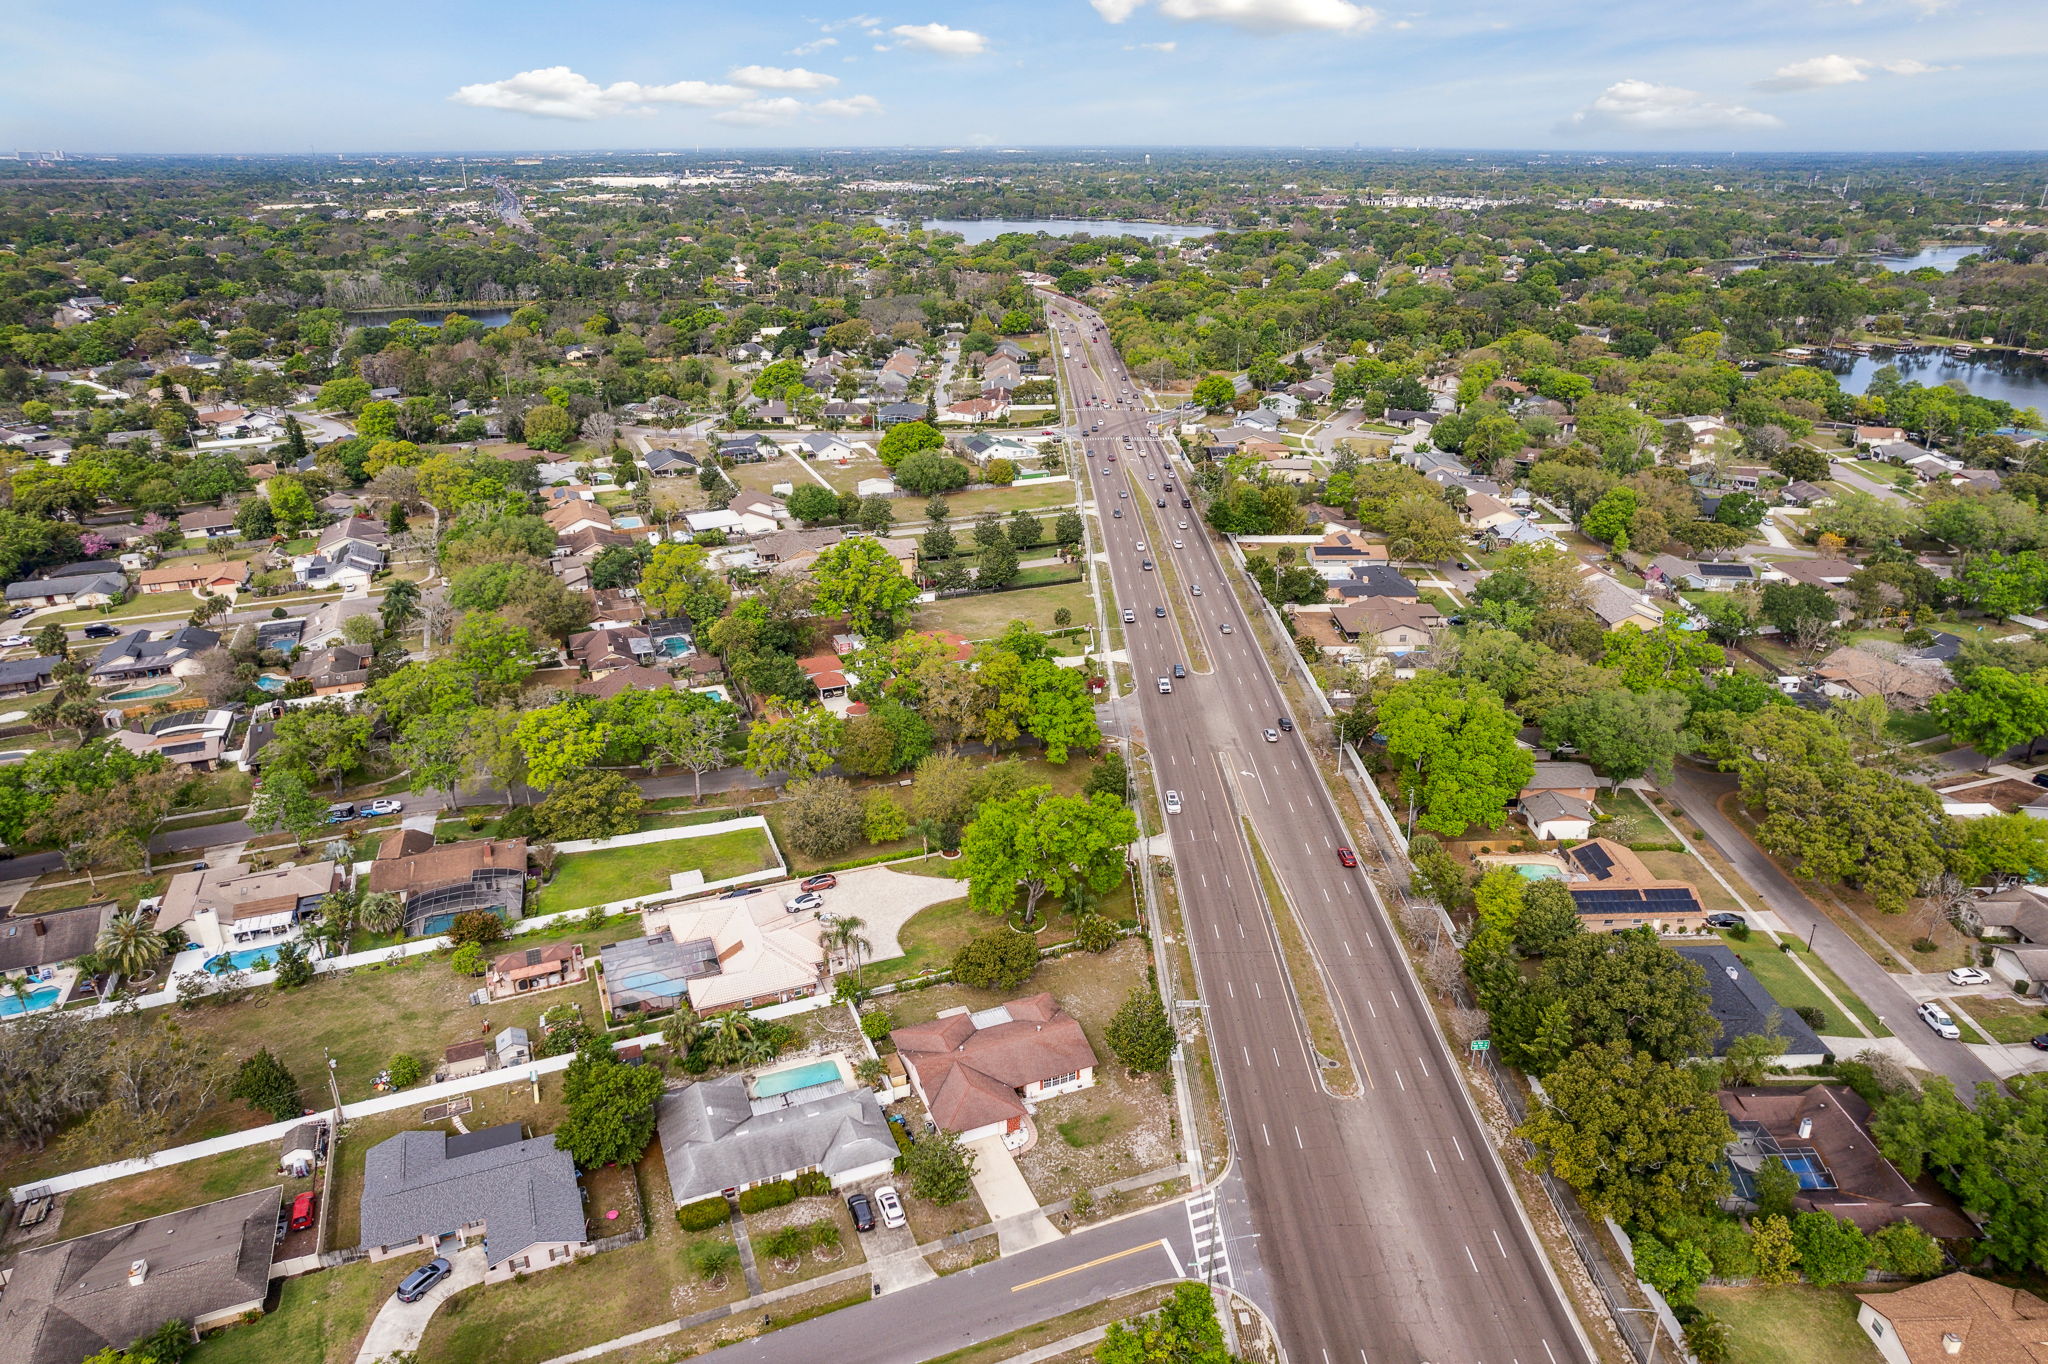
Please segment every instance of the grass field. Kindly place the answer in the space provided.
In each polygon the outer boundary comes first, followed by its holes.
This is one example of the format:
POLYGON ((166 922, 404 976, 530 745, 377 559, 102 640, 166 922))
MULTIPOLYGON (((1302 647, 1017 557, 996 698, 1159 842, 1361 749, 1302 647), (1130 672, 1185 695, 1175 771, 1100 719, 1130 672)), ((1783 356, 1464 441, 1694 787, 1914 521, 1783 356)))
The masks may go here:
MULTIPOLYGON (((991 511, 1005 515, 1016 510, 1041 511, 1050 516, 1073 508, 1074 487, 1071 481, 1063 482, 1037 482, 1006 487, 988 486, 967 488, 944 495, 957 533, 971 528, 963 523, 991 511)), ((905 498, 913 503, 918 518, 921 523, 924 498, 905 493, 905 498)))
POLYGON ((276 1144, 265 1143, 82 1188, 64 1195, 59 1235, 65 1239, 280 1184, 287 1186, 286 1200, 317 1185, 313 1180, 293 1181, 278 1173, 276 1144))
POLYGON ((1700 1307, 1727 1324, 1731 1340, 1730 1364, 1880 1364, 1881 1356, 1856 1323, 1857 1302, 1851 1288, 1822 1289, 1804 1285, 1749 1288, 1701 1288, 1696 1299, 1700 1307))
POLYGON ((1946 1002, 1952 1013, 1961 1013, 1995 1041, 2003 1043, 2025 1043, 2035 1036, 2048 1031, 2048 1010, 2036 1002, 2010 997, 1973 994, 1949 997, 1946 1002))
POLYGON ((161 893, 168 883, 169 874, 161 872, 149 877, 141 874, 102 874, 93 879, 85 879, 82 873, 53 872, 51 879, 61 881, 77 880, 71 884, 39 885, 31 888, 15 906, 14 915, 20 917, 72 908, 109 899, 116 900, 124 909, 133 907, 138 899, 161 893))
POLYGON ((1838 1010, 1790 958, 1795 954, 1823 980, 1842 1002, 1855 1011, 1865 1027, 1879 1037, 1892 1035, 1867 1007, 1818 957, 1806 951, 1802 944, 1790 939, 1792 953, 1783 952, 1762 935, 1755 935, 1745 944, 1724 933, 1720 936, 1786 1011, 1802 1006, 1813 1006, 1826 1015, 1826 1026, 1818 1030, 1833 1035, 1844 1035, 1855 1031, 1838 1010))
POLYGON ((668 891, 672 873, 699 867, 708 883, 776 866, 767 838, 757 829, 743 829, 706 837, 676 840, 564 855, 556 865, 554 879, 540 891, 534 911, 537 915, 570 910, 668 891))
POLYGON ((1063 606, 1070 611, 1075 624, 1092 623, 1094 615, 1086 581, 1081 581, 995 593, 973 594, 945 599, 918 609, 912 627, 919 630, 950 629, 972 641, 999 636, 1011 620, 1024 620, 1040 631, 1054 628, 1054 612, 1063 606))
POLYGON ((299 1364, 351 1364, 374 1316, 402 1277, 421 1261, 416 1257, 398 1257, 380 1262, 361 1261, 283 1282, 278 1309, 254 1321, 207 1336, 188 1358, 189 1364, 269 1364, 286 1359, 299 1364))

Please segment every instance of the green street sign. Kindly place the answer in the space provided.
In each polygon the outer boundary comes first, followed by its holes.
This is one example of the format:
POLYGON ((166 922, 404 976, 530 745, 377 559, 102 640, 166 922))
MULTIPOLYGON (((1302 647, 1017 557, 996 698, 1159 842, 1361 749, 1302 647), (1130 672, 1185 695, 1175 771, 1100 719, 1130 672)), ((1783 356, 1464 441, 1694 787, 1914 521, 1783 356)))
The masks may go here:
POLYGON ((1475 1052, 1483 1052, 1490 1049, 1490 1039, 1477 1039, 1470 1044, 1471 1050, 1475 1052))

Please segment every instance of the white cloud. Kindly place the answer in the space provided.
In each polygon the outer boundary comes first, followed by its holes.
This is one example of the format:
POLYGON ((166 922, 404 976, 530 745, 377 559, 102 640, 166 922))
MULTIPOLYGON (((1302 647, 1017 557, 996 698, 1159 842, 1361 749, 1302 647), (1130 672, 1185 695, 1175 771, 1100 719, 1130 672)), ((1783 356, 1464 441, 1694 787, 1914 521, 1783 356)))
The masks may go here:
POLYGON ((793 98, 785 96, 773 98, 751 100, 737 108, 729 109, 712 115, 713 121, 740 126, 763 126, 789 123, 804 113, 808 106, 793 98))
POLYGON ((902 45, 948 56, 976 56, 987 49, 988 41, 984 35, 970 30, 952 28, 939 23, 921 25, 897 25, 888 30, 902 45))
POLYGON ((1907 77, 1960 69, 1957 65, 1936 65, 1923 62, 1917 59, 1906 58, 1879 64, 1882 69, 1890 74, 1907 77))
POLYGON ((762 89, 809 91, 821 90, 839 84, 837 77, 800 68, 782 68, 760 65, 748 65, 734 68, 727 73, 727 79, 735 84, 762 89))
POLYGON ((1788 91, 1810 89, 1867 81, 1867 71, 1875 64, 1866 59, 1831 54, 1781 66, 1770 78, 1752 83, 1757 90, 1788 91))
POLYGON ((830 33, 856 28, 872 31, 881 27, 882 20, 866 14, 857 14, 843 19, 819 24, 819 30, 824 33, 830 33))
POLYGON ((1161 53, 1173 53, 1177 47, 1177 43, 1170 41, 1161 41, 1135 44, 1125 44, 1123 51, 1149 51, 1161 53))
POLYGON ((1644 132, 1677 132, 1770 127, 1780 126, 1781 121, 1773 115, 1741 105, 1721 102, 1690 89, 1633 79, 1614 83, 1562 125, 1564 131, 1590 132, 1608 128, 1644 132))
POLYGON ((801 44, 789 50, 789 55, 798 56, 811 55, 838 44, 838 39, 830 37, 820 37, 809 42, 801 44))
POLYGON ((689 80, 663 85, 645 85, 635 82, 618 82, 602 87, 564 65, 522 72, 504 80, 461 86, 450 99, 476 107, 513 111, 541 117, 586 120, 622 114, 650 112, 649 105, 674 104, 714 108, 741 103, 751 98, 753 91, 737 86, 689 80))
MULTIPOLYGON (((1380 20, 1377 12, 1367 5, 1348 0, 1153 0, 1160 15, 1177 20, 1216 22, 1255 32, 1308 31, 1361 31, 1372 27, 1380 20)), ((1091 4, 1108 23, 1120 23, 1135 13, 1148 0, 1091 0, 1091 4)))
POLYGON ((821 101, 811 106, 813 112, 831 117, 850 118, 882 113, 882 105, 874 96, 864 94, 821 101))

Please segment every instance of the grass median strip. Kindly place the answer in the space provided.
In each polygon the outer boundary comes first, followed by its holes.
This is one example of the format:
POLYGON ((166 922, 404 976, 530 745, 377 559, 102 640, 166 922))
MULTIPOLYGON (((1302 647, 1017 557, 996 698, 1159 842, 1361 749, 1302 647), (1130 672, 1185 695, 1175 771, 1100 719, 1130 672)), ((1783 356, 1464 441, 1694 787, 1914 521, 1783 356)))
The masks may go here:
POLYGON ((1322 1080, 1331 1092, 1350 1098, 1358 1092, 1356 1073, 1320 968, 1249 820, 1240 817, 1242 829, 1257 867, 1266 900, 1273 915, 1297 999, 1314 1048, 1327 1063, 1321 1067, 1322 1080))

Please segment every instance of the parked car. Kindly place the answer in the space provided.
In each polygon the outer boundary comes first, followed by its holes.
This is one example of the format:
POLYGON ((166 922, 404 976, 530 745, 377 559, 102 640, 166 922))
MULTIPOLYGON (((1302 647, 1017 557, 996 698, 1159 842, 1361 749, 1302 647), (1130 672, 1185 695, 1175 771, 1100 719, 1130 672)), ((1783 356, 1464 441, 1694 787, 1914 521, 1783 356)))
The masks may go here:
POLYGON ((327 824, 340 824, 352 821, 358 817, 356 808, 352 803, 342 802, 331 805, 327 808, 325 819, 327 824))
POLYGON ((396 1291, 396 1297, 400 1302, 411 1303, 419 1301, 429 1290, 452 1272, 452 1266, 448 1260, 438 1257, 408 1274, 400 1283, 396 1291))
POLYGON ((381 798, 364 804, 361 808, 363 814, 367 817, 376 817, 401 814, 403 809, 403 802, 395 798, 381 798))
POLYGON ((736 887, 722 892, 718 899, 734 899, 748 897, 759 893, 762 888, 758 886, 749 886, 745 887, 736 887))
POLYGON ((800 890, 806 892, 813 892, 827 890, 835 888, 837 884, 836 876, 829 873, 824 873, 807 878, 800 883, 800 890))
POLYGON ((893 1187, 884 1186, 876 1190, 874 1200, 879 1207, 882 1223, 886 1228, 897 1229, 907 1226, 907 1217, 899 1197, 893 1187))
POLYGON ((32 614, 35 608, 25 606, 14 609, 8 613, 8 619, 19 619, 32 614))
POLYGON ((291 1204, 289 1211, 289 1231, 299 1231, 310 1229, 314 1224, 317 1205, 317 1193, 310 1191, 299 1193, 291 1204))
POLYGON ((1991 983, 1991 977, 1981 969, 1966 966, 1950 969, 1946 974, 1949 982, 1956 985, 1987 985, 1991 983))
POLYGON ((1720 929, 1730 929, 1744 926, 1746 922, 1741 915, 1727 912, 1718 912, 1704 916, 1703 922, 1710 927, 1720 929))
POLYGON ((803 893, 786 902, 785 909, 788 913, 814 912, 823 908, 824 902, 822 895, 814 893, 803 893))
POLYGON ((2034 1049, 2048 1051, 2048 1034, 2040 1034, 2032 1037, 2030 1042, 2034 1049))
POLYGON ((1348 846, 1341 846, 1336 849, 1337 856, 1341 865, 1347 868, 1356 868, 1358 864, 1355 854, 1348 846))
POLYGON ((2041 787, 2048 788, 2048 772, 2034 773, 2031 779, 2032 783, 2041 787))
POLYGON ((1918 1015, 1925 1024, 1940 1037, 1949 1040, 1960 1040, 1961 1032, 1951 1017, 1937 1005, 1930 1002, 1920 1003, 1917 1009, 1918 1015))
POLYGON ((0 638, 0 647, 21 647, 30 644, 30 636, 15 634, 0 638))
POLYGON ((869 1232, 877 1225, 873 1206, 866 1194, 856 1192, 849 1195, 846 1200, 848 1208, 858 1232, 869 1232))

